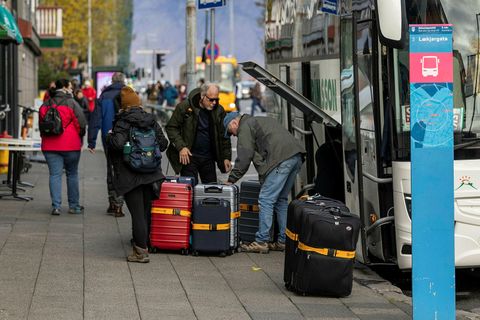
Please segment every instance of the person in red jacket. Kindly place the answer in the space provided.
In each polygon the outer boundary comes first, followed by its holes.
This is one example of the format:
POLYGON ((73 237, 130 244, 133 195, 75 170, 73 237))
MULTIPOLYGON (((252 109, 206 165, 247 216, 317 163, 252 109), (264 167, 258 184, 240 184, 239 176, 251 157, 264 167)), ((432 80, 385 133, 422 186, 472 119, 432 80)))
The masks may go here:
POLYGON ((94 111, 95 107, 96 95, 97 95, 96 91, 91 85, 90 81, 88 80, 86 80, 84 84, 84 86, 82 90, 83 94, 87 100, 89 105, 89 110, 91 114, 94 111))
POLYGON ((46 160, 49 170, 49 182, 50 194, 52 202, 52 215, 60 215, 61 211, 62 195, 62 176, 64 168, 67 176, 68 204, 69 208, 68 212, 74 214, 82 214, 84 208, 79 203, 79 191, 78 168, 82 145, 82 138, 85 134, 86 122, 82 109, 74 99, 71 90, 71 82, 65 79, 56 80, 56 90, 51 92, 50 98, 39 108, 39 122, 44 121, 47 111, 54 105, 55 105, 62 121, 63 133, 56 135, 42 135, 41 148, 46 160))

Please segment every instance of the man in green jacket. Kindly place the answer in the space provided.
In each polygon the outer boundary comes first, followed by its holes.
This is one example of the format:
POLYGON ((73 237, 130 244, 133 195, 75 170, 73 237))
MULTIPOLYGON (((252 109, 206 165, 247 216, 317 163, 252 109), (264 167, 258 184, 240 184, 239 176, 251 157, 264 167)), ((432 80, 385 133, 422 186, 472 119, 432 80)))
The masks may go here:
POLYGON ((229 172, 232 166, 230 161, 231 157, 231 146, 230 139, 225 136, 223 122, 225 111, 219 103, 219 86, 207 83, 191 91, 187 99, 177 105, 165 128, 170 142, 167 152, 167 156, 176 174, 194 177, 197 182, 199 174, 202 183, 217 182, 215 162, 222 173, 229 172))
POLYGON ((267 117, 253 117, 249 115, 241 115, 235 111, 225 116, 224 123, 226 135, 232 134, 238 137, 237 144, 237 158, 234 166, 228 178, 228 183, 236 183, 247 171, 252 161, 258 173, 261 186, 258 202, 260 210, 259 215, 259 229, 255 236, 255 241, 247 245, 242 245, 242 250, 248 252, 268 253, 270 250, 283 251, 285 247, 285 234, 289 193, 295 181, 296 176, 301 167, 306 152, 301 143, 283 127, 277 120, 267 117), (270 232, 274 212, 276 212, 279 227, 278 242, 270 243, 270 232))

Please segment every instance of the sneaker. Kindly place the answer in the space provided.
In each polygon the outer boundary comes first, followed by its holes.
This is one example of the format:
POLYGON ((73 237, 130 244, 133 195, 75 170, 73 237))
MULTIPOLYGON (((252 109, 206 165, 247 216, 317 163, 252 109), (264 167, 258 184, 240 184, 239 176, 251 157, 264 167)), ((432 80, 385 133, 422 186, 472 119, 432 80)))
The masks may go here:
POLYGON ((109 207, 107 209, 107 213, 115 213, 116 207, 116 205, 112 202, 110 202, 109 207))
POLYGON ((83 214, 84 210, 84 207, 82 206, 78 206, 74 208, 69 208, 68 213, 73 214, 83 214))
POLYGON ((124 217, 125 215, 122 210, 122 206, 116 206, 114 213, 113 211, 113 216, 116 217, 124 217))
POLYGON ((242 244, 241 247, 242 252, 265 253, 267 253, 269 252, 269 248, 266 242, 257 242, 255 241, 249 244, 242 244))
POLYGON ((277 241, 278 242, 268 243, 268 246, 269 250, 274 251, 282 251, 282 253, 285 249, 285 244, 277 241))
POLYGON ((51 215, 53 215, 57 216, 61 214, 61 212, 60 208, 54 208, 51 213, 51 215))
POLYGON ((133 245, 133 252, 127 257, 127 261, 132 262, 144 263, 148 263, 150 261, 149 258, 148 249, 144 249, 133 245))

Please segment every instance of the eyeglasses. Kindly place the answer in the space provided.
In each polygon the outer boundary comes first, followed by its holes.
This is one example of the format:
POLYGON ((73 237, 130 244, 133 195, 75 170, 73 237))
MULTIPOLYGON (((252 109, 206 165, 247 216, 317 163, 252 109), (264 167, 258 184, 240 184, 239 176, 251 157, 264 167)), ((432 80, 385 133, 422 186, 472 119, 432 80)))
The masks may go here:
POLYGON ((216 102, 218 105, 219 101, 219 98, 210 98, 207 96, 204 97, 207 98, 210 102, 214 103, 212 102, 216 102))

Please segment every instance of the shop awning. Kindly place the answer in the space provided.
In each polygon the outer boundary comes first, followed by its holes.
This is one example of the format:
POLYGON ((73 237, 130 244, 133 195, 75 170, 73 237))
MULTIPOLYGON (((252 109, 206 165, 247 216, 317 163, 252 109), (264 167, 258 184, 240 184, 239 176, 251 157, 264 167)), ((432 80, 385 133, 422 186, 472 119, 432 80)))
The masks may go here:
POLYGON ((0 4, 0 42, 8 41, 12 41, 18 44, 23 43, 23 39, 16 22, 14 18, 7 8, 0 4))

